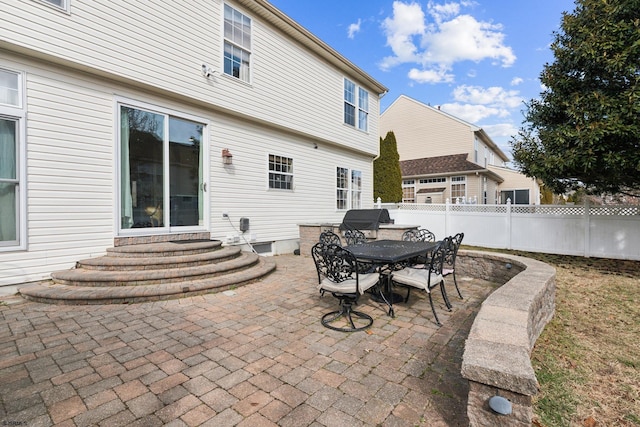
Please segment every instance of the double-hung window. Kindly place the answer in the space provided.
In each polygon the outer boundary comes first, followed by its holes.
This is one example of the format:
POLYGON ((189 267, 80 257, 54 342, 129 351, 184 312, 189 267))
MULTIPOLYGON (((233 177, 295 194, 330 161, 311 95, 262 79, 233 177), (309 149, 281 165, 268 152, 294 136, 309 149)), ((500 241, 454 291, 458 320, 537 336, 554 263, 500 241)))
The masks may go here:
POLYGON ((237 78, 248 83, 250 82, 250 66, 252 38, 251 34, 252 22, 250 18, 237 10, 226 4, 224 6, 224 73, 237 78))
POLYGON ((403 194, 402 203, 416 203, 416 197, 415 199, 416 189, 415 180, 402 180, 402 190, 403 194))
POLYGON ((360 130, 367 131, 368 129, 369 101, 369 93, 364 89, 358 86, 353 82, 345 78, 344 81, 344 123, 351 126, 355 127, 360 130))
POLYGON ((69 4, 70 0, 37 0, 43 3, 44 3, 60 9, 67 12, 69 11, 69 4))
POLYGON ((24 156, 24 124, 25 116, 23 102, 22 74, 16 72, 0 69, 0 250, 25 248, 26 230, 24 220, 25 199, 24 192, 25 167, 24 156))
POLYGON ((466 176, 453 176, 451 179, 451 199, 464 199, 466 196, 466 176))
POLYGON ((269 188, 274 189, 278 189, 293 190, 293 159, 286 157, 270 154, 269 157, 269 188))
POLYGON ((353 209, 360 209, 362 205, 362 172, 357 170, 350 170, 349 168, 337 167, 336 172, 336 209, 340 210, 353 209))

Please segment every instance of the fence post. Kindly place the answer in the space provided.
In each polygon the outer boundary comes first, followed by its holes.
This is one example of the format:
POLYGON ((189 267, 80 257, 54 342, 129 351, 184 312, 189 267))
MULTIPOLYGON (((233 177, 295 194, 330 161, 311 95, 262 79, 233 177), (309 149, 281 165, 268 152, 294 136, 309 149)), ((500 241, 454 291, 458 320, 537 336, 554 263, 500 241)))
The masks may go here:
POLYGON ((583 216, 584 220, 583 222, 584 226, 584 257, 590 257, 590 213, 589 198, 585 196, 584 205, 584 212, 583 216))
POLYGON ((377 200, 377 208, 380 209, 382 208, 382 204, 381 197, 378 197, 377 200))
POLYGON ((512 249, 512 217, 511 200, 512 199, 508 198, 506 204, 506 215, 507 225, 506 223, 507 229, 507 249, 512 249))
POLYGON ((448 222, 449 224, 450 206, 450 199, 446 197, 445 204, 445 213, 444 224, 445 236, 449 236, 449 229, 448 222))

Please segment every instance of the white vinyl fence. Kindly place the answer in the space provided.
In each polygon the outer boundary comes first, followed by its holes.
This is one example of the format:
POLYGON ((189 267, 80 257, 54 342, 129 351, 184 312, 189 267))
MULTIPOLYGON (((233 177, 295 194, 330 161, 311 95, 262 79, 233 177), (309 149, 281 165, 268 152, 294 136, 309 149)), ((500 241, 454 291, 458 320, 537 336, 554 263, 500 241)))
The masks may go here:
POLYGON ((438 238, 464 232, 463 244, 491 248, 520 250, 524 251, 618 259, 640 260, 640 206, 622 205, 613 206, 565 205, 498 205, 448 204, 378 204, 378 206, 388 209, 391 217, 396 224, 418 225, 435 233, 438 238))

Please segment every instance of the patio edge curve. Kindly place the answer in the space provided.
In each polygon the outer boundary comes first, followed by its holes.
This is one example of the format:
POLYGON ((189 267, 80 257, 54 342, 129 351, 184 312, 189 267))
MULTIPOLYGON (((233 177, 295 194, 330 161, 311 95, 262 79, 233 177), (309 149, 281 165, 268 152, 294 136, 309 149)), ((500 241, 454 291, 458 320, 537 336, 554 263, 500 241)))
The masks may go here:
POLYGON ((545 263, 528 258, 504 254, 465 250, 461 250, 458 255, 457 266, 461 274, 484 279, 503 284, 483 302, 466 340, 461 370, 462 376, 469 381, 467 412, 471 426, 493 425, 498 426, 530 426, 533 419, 532 398, 538 391, 539 386, 530 359, 530 354, 541 332, 554 315, 555 307, 556 273, 554 268, 545 263), (491 410, 488 402, 492 396, 500 396, 510 400, 512 408, 511 415, 501 415, 491 410))

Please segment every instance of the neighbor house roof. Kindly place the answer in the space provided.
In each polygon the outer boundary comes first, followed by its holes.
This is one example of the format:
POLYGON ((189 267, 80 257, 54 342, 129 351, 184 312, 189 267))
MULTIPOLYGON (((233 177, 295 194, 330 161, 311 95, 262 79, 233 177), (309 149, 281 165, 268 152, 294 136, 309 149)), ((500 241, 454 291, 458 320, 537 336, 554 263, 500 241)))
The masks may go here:
POLYGON ((498 182, 504 181, 499 175, 485 168, 467 160, 467 153, 458 154, 416 159, 400 161, 401 174, 403 178, 432 175, 452 175, 461 174, 463 175, 475 172, 481 173, 490 176, 498 182))

